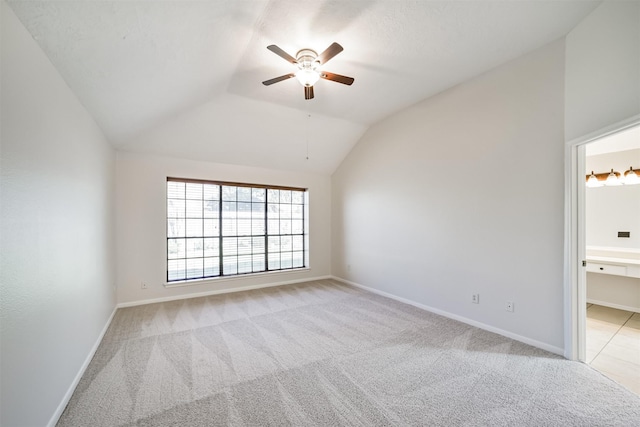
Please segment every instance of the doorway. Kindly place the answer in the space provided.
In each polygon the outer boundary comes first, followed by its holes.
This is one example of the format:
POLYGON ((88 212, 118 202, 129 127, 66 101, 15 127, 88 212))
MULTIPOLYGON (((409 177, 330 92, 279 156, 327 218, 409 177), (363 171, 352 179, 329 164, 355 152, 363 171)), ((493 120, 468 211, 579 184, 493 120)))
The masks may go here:
POLYGON ((585 154, 586 144, 640 125, 640 114, 603 128, 579 138, 567 142, 565 146, 565 228, 564 293, 564 355, 568 360, 586 361, 586 312, 587 308, 586 273, 585 208, 585 154))
POLYGON ((640 169, 640 125, 627 128, 585 144, 584 163, 587 178, 584 190, 584 234, 586 269, 584 288, 586 292, 585 352, 583 361, 623 386, 640 395, 640 179, 632 169, 640 169))

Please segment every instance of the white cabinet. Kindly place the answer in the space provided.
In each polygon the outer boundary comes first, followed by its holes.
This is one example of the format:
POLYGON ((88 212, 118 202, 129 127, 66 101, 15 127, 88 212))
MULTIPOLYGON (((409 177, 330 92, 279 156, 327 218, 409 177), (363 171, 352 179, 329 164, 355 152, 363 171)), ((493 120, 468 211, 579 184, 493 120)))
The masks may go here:
POLYGON ((588 246, 586 256, 587 262, 586 266, 587 276, 587 302, 599 305, 640 313, 640 250, 632 248, 617 248, 588 246))
POLYGON ((587 263, 587 272, 599 273, 606 274, 623 276, 627 276, 627 267, 623 265, 619 265, 600 263, 592 262, 588 260, 587 263))
POLYGON ((587 272, 629 277, 640 278, 640 251, 633 249, 613 248, 587 247, 587 263, 586 268, 587 272))

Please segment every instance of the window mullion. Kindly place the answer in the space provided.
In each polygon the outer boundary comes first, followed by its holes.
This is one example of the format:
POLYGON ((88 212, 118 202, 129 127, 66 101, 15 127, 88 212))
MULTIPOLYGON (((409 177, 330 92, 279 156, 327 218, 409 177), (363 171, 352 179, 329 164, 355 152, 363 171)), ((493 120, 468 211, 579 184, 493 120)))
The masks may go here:
MULTIPOLYGON (((303 225, 305 225, 304 209, 307 205, 305 202, 304 197, 302 200, 302 266, 305 267, 307 266, 307 255, 306 251, 307 243, 307 237, 304 232, 307 228, 303 225)), ((303 193, 302 197, 306 196, 303 193)))
POLYGON ((218 193, 219 191, 218 198, 219 201, 218 206, 218 220, 219 224, 218 224, 219 258, 219 276, 224 276, 223 265, 223 245, 222 236, 223 232, 222 226, 223 228, 222 209, 223 204, 222 197, 222 187, 220 184, 218 187, 218 193))
POLYGON ((188 250, 188 242, 187 238, 188 222, 187 214, 188 210, 187 205, 187 189, 185 183, 185 189, 183 197, 184 201, 184 235, 182 236, 184 244, 184 260, 183 258, 185 273, 185 280, 188 276, 188 269, 187 264, 188 254, 187 256, 188 250))
POLYGON ((206 277, 205 266, 205 226, 204 228, 205 220, 205 206, 204 187, 203 183, 201 191, 201 203, 202 207, 201 212, 201 234, 202 256, 201 254, 202 260, 202 278, 206 277))
POLYGON ((265 271, 269 271, 268 256, 268 191, 269 190, 265 189, 265 193, 264 214, 264 241, 265 255, 264 253, 265 259, 265 271))

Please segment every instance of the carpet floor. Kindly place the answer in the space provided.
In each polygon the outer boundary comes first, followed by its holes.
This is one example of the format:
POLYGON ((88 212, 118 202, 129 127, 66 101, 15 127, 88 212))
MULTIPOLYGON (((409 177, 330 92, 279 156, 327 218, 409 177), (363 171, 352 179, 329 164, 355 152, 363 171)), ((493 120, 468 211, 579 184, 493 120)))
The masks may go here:
POLYGON ((640 398, 586 365, 567 360, 534 347, 331 280, 323 280, 298 284, 119 309, 96 353, 60 419, 57 426, 579 426, 640 426, 640 398))

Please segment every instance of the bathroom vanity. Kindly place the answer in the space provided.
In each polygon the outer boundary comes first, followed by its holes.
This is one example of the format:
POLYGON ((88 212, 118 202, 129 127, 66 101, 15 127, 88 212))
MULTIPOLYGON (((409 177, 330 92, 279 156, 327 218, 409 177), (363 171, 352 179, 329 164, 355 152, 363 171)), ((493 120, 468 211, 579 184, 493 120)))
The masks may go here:
POLYGON ((628 248, 617 248, 588 246, 586 251, 587 289, 587 302, 630 311, 640 312, 640 250, 628 248))

